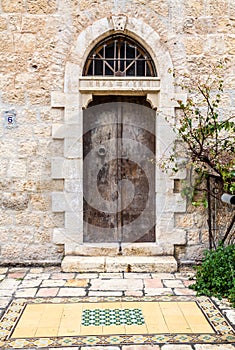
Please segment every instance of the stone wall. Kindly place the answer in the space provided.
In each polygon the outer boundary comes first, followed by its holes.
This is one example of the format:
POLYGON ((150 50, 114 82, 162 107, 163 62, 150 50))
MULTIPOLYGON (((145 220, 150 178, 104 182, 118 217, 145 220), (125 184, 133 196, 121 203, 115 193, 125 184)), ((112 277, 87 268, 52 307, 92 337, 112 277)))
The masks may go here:
MULTIPOLYGON (((169 52, 175 69, 179 72, 187 70, 191 74, 205 74, 210 64, 222 58, 227 62, 227 68, 224 75, 226 87, 223 101, 225 113, 227 108, 235 110, 235 2, 228 0, 160 0, 129 0, 98 1, 86 0, 0 0, 0 106, 1 112, 0 177, 1 194, 0 229, 0 262, 59 262, 63 255, 63 246, 53 243, 52 235, 54 228, 64 228, 64 213, 52 213, 51 193, 63 191, 64 184, 62 179, 53 180, 51 176, 51 158, 63 156, 63 139, 52 139, 52 124, 63 123, 64 117, 64 108, 51 108, 51 95, 53 91, 64 91, 64 81, 65 67, 78 36, 87 26, 102 18, 121 13, 146 23, 159 35, 161 44, 169 52), (5 111, 16 110, 16 126, 8 128, 5 117, 5 111)), ((207 245, 207 234, 204 215, 201 211, 194 211, 190 208, 189 212, 175 214, 176 227, 186 230, 186 244, 177 246, 176 252, 181 260, 195 260, 207 245)))

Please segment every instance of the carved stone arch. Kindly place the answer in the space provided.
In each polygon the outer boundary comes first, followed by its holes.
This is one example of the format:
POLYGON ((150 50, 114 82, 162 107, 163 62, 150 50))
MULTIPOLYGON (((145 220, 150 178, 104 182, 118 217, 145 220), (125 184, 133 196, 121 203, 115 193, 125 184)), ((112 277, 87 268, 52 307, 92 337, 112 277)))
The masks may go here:
MULTIPOLYGON (((66 93, 73 93, 78 91, 78 77, 82 76, 83 68, 87 57, 91 50, 101 41, 115 32, 111 18, 104 18, 95 22, 79 34, 71 50, 70 57, 65 68, 65 83, 64 88, 66 93), (71 72, 73 73, 71 77, 71 72)), ((128 17, 124 33, 138 42, 148 51, 154 62, 160 79, 161 79, 161 90, 173 94, 174 92, 174 81, 172 75, 168 73, 173 70, 173 64, 169 53, 165 46, 163 45, 157 32, 147 24, 140 19, 132 18, 128 17)))

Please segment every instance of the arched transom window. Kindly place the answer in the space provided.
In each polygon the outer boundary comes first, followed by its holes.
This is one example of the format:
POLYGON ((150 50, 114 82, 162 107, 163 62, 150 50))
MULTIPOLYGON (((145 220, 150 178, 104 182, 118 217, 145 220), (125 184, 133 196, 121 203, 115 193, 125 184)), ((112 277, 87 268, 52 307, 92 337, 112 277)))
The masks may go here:
POLYGON ((117 35, 105 39, 96 46, 90 53, 86 61, 83 73, 84 76, 132 76, 155 77, 157 74, 153 61, 148 53, 140 44, 126 36, 121 35, 117 35))

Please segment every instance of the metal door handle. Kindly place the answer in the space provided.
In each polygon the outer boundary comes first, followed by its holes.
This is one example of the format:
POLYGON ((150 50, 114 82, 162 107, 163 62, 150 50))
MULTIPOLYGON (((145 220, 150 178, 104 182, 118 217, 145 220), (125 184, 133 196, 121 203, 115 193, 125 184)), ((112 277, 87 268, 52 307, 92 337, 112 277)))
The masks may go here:
POLYGON ((100 146, 97 152, 100 157, 104 157, 106 154, 106 148, 104 146, 100 146))

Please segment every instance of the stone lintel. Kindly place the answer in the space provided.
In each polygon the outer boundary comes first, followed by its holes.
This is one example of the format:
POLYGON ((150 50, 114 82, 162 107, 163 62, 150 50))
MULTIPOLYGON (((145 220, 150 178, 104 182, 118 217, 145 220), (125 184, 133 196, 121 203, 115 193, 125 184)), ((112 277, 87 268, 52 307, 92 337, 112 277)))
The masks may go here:
POLYGON ((131 77, 133 78, 125 77, 92 77, 86 76, 88 77, 79 77, 79 91, 82 93, 90 93, 95 94, 97 91, 100 95, 101 92, 110 92, 110 90, 115 91, 119 94, 123 92, 130 94, 137 92, 146 93, 157 93, 160 89, 160 79, 153 77, 148 78, 142 77, 131 77))

